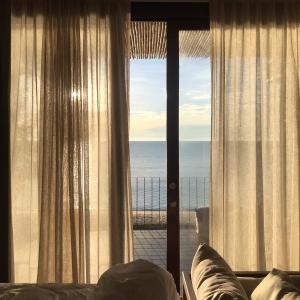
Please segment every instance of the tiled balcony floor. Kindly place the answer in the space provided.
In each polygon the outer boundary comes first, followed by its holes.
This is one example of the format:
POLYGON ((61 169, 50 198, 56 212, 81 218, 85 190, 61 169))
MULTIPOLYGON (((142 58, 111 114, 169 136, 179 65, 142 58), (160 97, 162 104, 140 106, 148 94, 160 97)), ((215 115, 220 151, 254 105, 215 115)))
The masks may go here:
MULTIPOLYGON (((134 251, 135 259, 142 258, 150 261, 160 266, 166 268, 167 234, 166 230, 134 230, 134 251)), ((192 258, 193 258, 197 245, 197 234, 195 229, 181 229, 181 270, 188 271, 190 270, 192 258)))

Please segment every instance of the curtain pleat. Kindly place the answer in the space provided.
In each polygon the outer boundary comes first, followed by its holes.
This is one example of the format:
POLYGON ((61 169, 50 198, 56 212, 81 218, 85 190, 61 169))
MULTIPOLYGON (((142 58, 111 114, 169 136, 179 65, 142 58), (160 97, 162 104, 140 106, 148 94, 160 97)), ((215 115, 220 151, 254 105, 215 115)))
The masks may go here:
POLYGON ((13 2, 12 23, 11 112, 12 209, 14 282, 96 282, 103 271, 114 264, 129 261, 132 257, 132 236, 129 162, 128 119, 129 110, 128 95, 129 25, 129 1, 89 1, 73 0, 34 2, 27 0, 13 2))
POLYGON ((268 270, 274 267, 287 270, 300 270, 300 234, 299 160, 300 134, 299 102, 300 96, 299 90, 300 58, 299 42, 300 32, 300 2, 291 0, 280 1, 262 0, 257 1, 247 0, 228 0, 222 1, 212 0, 210 4, 211 18, 212 60, 212 154, 210 236, 210 242, 227 260, 234 270, 268 270))

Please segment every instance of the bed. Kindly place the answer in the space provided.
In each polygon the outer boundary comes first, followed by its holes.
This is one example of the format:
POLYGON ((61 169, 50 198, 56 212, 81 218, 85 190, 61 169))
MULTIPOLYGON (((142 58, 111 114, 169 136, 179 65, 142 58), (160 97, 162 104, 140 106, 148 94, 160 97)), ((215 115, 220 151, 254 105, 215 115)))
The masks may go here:
POLYGON ((83 300, 81 299, 105 300, 180 300, 179 296, 177 292, 173 277, 167 271, 152 263, 144 260, 136 260, 126 264, 118 264, 112 267, 102 274, 97 284, 56 284, 52 283, 44 284, 0 284, 0 299, 25 300, 83 300))

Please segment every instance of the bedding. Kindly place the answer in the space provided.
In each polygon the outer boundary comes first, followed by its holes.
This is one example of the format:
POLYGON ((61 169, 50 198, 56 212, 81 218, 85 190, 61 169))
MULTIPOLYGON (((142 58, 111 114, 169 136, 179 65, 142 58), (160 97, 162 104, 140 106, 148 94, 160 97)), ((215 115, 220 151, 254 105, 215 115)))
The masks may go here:
POLYGON ((117 300, 123 300, 127 299, 134 300, 178 300, 180 299, 175 286, 174 280, 171 274, 165 270, 154 264, 145 260, 136 260, 136 261, 126 264, 115 265, 104 273, 100 278, 97 285, 101 292, 100 300, 106 300, 110 299, 117 300))
POLYGON ((27 300, 83 300, 81 299, 91 300, 179 300, 174 281, 170 273, 154 264, 144 260, 137 260, 126 264, 119 264, 112 267, 103 274, 96 285, 88 284, 0 284, 0 299, 27 300))
POLYGON ((48 300, 65 300, 69 299, 76 300, 87 299, 85 300, 95 299, 96 285, 65 284, 57 284, 52 283, 48 284, 0 284, 0 299, 2 300, 6 299, 23 300, 41 300, 39 299, 48 300))

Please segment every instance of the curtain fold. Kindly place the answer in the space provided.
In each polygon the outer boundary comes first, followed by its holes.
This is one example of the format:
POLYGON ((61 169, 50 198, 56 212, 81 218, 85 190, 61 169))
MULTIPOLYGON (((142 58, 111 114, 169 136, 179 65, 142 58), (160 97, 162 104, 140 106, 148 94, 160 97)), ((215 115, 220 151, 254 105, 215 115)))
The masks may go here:
POLYGON ((96 282, 103 271, 114 264, 132 260, 132 236, 129 161, 128 122, 129 107, 128 90, 129 36, 129 1, 116 0, 86 1, 79 0, 47 1, 36 1, 25 0, 12 2, 12 42, 11 91, 11 140, 12 184, 13 270, 14 282, 96 282))
POLYGON ((287 270, 300 270, 300 217, 299 174, 300 120, 299 114, 300 94, 299 84, 300 64, 300 2, 292 0, 258 0, 226 0, 222 1, 212 0, 210 4, 211 18, 212 57, 212 168, 210 242, 225 258, 235 270, 268 270, 274 267, 287 270))

